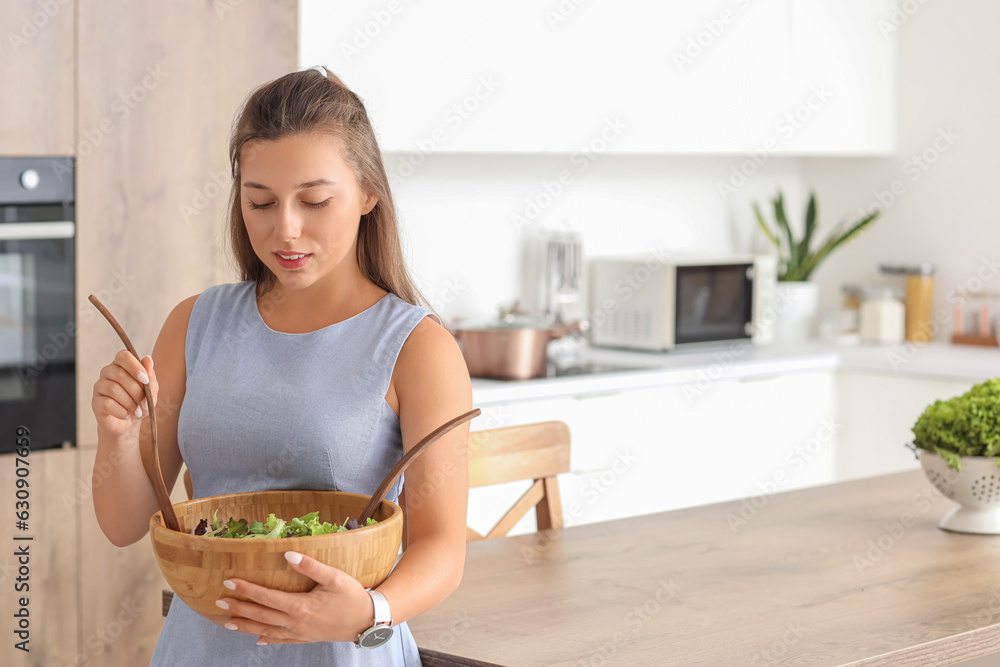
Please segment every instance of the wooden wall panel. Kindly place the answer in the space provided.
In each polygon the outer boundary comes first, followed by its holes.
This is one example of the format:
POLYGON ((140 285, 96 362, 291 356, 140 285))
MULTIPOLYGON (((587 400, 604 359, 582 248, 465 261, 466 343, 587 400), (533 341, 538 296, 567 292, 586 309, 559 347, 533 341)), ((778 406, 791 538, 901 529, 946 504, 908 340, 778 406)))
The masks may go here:
MULTIPOLYGON (((81 633, 80 654, 88 665, 106 667, 129 667, 148 664, 163 624, 161 600, 163 590, 169 588, 157 565, 148 536, 127 547, 113 547, 101 530, 93 510, 92 475, 96 449, 80 449, 79 481, 74 496, 79 503, 81 536, 79 555, 80 564, 79 597, 85 612, 80 616, 81 633)), ((188 500, 182 484, 177 484, 172 494, 173 502, 188 500)))
POLYGON ((74 101, 75 0, 6 0, 0 13, 0 81, 3 85, 3 103, 0 107, 0 155, 71 155, 74 151, 74 101))
MULTIPOLYGON (((30 491, 28 529, 23 531, 15 526, 15 485, 16 455, 10 454, 0 455, 0 600, 1 620, 0 665, 15 667, 58 667, 62 665, 74 665, 78 651, 78 616, 80 609, 77 582, 79 578, 79 527, 73 508, 64 503, 64 492, 72 488, 76 477, 78 449, 67 449, 35 451, 27 456, 28 482, 30 491), (13 615, 19 608, 19 597, 28 597, 28 653, 18 650, 13 645, 22 639, 12 634, 17 625, 13 615), (18 581, 20 563, 14 552, 23 546, 28 548, 27 581, 18 581), (32 536, 32 541, 14 541, 15 536, 32 536), (16 591, 14 586, 26 584, 29 590, 16 591)), ((0 437, 13 439, 14 433, 3 433, 0 437)))
POLYGON ((78 433, 81 446, 96 446, 96 429, 90 406, 91 389, 101 367, 110 361, 122 344, 85 297, 97 293, 126 329, 141 354, 150 352, 163 321, 175 304, 213 284, 234 279, 221 241, 223 218, 230 180, 227 154, 228 134, 236 109, 252 87, 296 69, 296 0, 257 2, 190 0, 167 4, 104 0, 79 6, 79 95, 78 224, 78 295, 80 330, 78 341, 78 433))

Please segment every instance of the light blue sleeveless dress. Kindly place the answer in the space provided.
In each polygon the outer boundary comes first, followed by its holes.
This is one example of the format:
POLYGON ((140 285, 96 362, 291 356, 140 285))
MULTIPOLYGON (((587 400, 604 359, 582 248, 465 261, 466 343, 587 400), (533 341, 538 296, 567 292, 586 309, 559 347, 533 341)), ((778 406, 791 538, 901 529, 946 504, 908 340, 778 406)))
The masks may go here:
MULTIPOLYGON (((211 287, 198 297, 191 313, 185 344, 186 390, 178 421, 178 443, 192 476, 194 497, 270 489, 313 489, 371 493, 403 453, 398 417, 384 400, 398 353, 411 331, 430 312, 388 294, 370 308, 349 319, 310 333, 289 334, 272 331, 262 320, 256 301, 253 281, 211 287)), ((155 667, 226 667, 413 666, 421 664, 415 641, 405 623, 398 625, 390 642, 375 649, 357 649, 351 641, 257 646, 256 636, 230 631, 203 619, 174 596, 150 664, 155 667)), ((387 496, 395 501, 403 484, 401 479, 387 496)))

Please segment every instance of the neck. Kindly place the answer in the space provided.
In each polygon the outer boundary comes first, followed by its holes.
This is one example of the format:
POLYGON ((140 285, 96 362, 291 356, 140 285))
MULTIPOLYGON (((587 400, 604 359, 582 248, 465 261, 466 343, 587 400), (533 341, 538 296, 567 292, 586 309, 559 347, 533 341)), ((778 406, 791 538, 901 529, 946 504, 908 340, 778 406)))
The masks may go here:
POLYGON ((333 273, 307 287, 299 289, 289 289, 278 281, 266 292, 257 298, 258 308, 262 318, 271 329, 288 333, 307 333, 350 318, 369 308, 387 293, 361 274, 360 270, 355 267, 355 271, 337 275, 333 273))

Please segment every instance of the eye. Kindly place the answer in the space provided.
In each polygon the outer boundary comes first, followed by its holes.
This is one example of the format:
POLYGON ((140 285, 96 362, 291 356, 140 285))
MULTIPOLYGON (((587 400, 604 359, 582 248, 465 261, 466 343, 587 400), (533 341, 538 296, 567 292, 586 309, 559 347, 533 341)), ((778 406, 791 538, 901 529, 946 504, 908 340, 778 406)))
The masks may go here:
POLYGON ((311 208, 322 208, 328 206, 332 198, 327 198, 326 200, 319 202, 304 202, 302 203, 311 208))
POLYGON ((248 206, 251 210, 257 210, 266 209, 272 206, 274 202, 270 202, 262 204, 257 204, 251 200, 247 200, 248 206))

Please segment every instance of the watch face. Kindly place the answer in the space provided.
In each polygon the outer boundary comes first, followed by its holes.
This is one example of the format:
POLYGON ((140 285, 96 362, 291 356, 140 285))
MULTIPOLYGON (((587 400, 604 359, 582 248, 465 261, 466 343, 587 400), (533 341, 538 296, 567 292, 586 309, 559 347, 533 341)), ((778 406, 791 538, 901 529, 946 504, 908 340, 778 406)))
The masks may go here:
POLYGON ((366 648, 374 648, 380 646, 388 641, 393 636, 393 630, 391 626, 386 625, 370 628, 363 633, 358 642, 361 647, 366 648))

